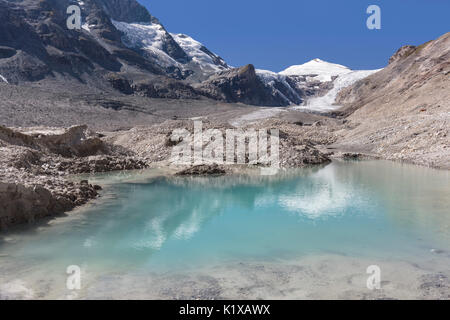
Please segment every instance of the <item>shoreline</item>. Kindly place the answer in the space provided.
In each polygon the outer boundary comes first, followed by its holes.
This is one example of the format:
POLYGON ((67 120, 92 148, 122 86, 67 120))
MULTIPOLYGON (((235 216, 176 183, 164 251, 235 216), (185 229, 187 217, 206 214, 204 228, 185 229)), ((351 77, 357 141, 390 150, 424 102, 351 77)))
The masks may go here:
POLYGON ((0 299, 70 299, 93 300, 101 298, 116 300, 122 300, 125 289, 127 299, 152 299, 156 300, 167 299, 193 300, 197 299, 218 300, 276 299, 317 300, 330 299, 347 300, 438 299, 449 299, 450 273, 436 266, 438 260, 444 259, 441 266, 448 262, 450 258, 435 256, 420 264, 401 259, 395 260, 385 260, 329 253, 331 254, 312 254, 301 257, 274 261, 264 260, 233 262, 217 265, 208 265, 192 270, 158 272, 154 271, 134 270, 127 272, 116 270, 106 273, 81 268, 84 278, 82 290, 75 293, 65 289, 65 274, 56 275, 51 279, 46 279, 39 270, 35 273, 30 270, 26 273, 20 273, 16 279, 3 280, 0 289, 0 299), (367 267, 375 264, 381 267, 381 288, 377 290, 368 289, 366 283, 369 276, 366 271, 367 267))
MULTIPOLYGON (((124 183, 141 184, 147 184, 151 179, 162 178, 184 178, 175 173, 182 171, 187 166, 181 167, 169 166, 165 163, 159 165, 155 164, 145 169, 128 170, 83 174, 70 175, 66 177, 69 182, 86 181, 87 178, 94 184, 101 185, 102 189, 98 191, 98 196, 94 197, 83 204, 76 206, 68 210, 39 219, 35 221, 23 224, 13 225, 0 232, 0 236, 6 236, 11 233, 15 233, 18 231, 25 232, 33 229, 50 226, 60 218, 65 218, 82 213, 91 208, 111 199, 107 194, 114 186, 124 183), (108 177, 114 178, 108 181, 108 177)), ((357 154, 361 155, 355 158, 350 157, 332 157, 332 162, 322 165, 313 165, 302 168, 312 170, 316 168, 326 167, 334 162, 373 161, 384 161, 400 165, 404 165, 440 171, 449 174, 450 170, 443 168, 434 168, 403 161, 383 159, 378 157, 367 156, 364 154, 357 154)), ((251 178, 261 176, 262 180, 268 177, 260 175, 260 167, 244 165, 231 165, 226 171, 225 176, 239 176, 251 178)), ((289 172, 289 170, 295 170, 295 168, 280 168, 276 176, 283 172, 289 172)), ((191 177, 210 177, 215 175, 204 174, 199 175, 194 175, 191 177)), ((188 177, 188 174, 183 177, 188 177)))
MULTIPOLYGON (((167 120, 158 124, 137 127, 127 130, 96 132, 92 131, 86 126, 76 126, 68 128, 12 128, 0 127, 0 148, 3 153, 0 159, 0 187, 3 191, 3 209, 0 205, 0 231, 17 224, 33 224, 41 219, 66 213, 85 204, 98 197, 98 192, 102 187, 101 183, 89 182, 90 174, 121 172, 127 174, 133 170, 139 170, 147 168, 158 168, 170 174, 198 175, 243 173, 250 165, 224 166, 213 167, 206 165, 200 168, 190 165, 182 167, 173 166, 169 160, 172 148, 169 138, 174 130, 181 128, 193 129, 193 120, 167 120), (85 179, 77 178, 75 184, 72 178, 74 174, 85 179)), ((372 146, 354 146, 342 143, 341 132, 345 126, 342 120, 278 108, 274 111, 281 118, 273 118, 271 113, 259 120, 240 124, 240 128, 247 130, 257 130, 276 127, 280 132, 280 168, 292 168, 327 164, 336 159, 380 159, 448 171, 447 166, 426 164, 426 155, 419 159, 400 159, 379 154, 374 150, 369 150, 372 146)), ((241 119, 244 115, 233 115, 214 122, 207 116, 202 117, 203 129, 217 129, 223 131, 236 128, 229 123, 241 119)), ((254 109, 250 109, 247 115, 255 114, 254 109)), ((266 112, 267 108, 255 112, 266 112)))

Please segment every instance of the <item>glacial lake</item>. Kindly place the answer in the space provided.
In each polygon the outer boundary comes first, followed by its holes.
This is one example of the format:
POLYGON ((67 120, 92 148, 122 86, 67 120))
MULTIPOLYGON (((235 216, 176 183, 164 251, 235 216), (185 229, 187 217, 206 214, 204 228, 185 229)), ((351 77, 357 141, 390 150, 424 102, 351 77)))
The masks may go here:
MULTIPOLYGON (((418 274, 430 267, 429 273, 448 275, 450 255, 450 172, 384 161, 337 161, 327 166, 283 171, 274 176, 244 175, 217 177, 172 177, 159 175, 156 171, 146 179, 141 172, 99 175, 89 179, 106 186, 102 197, 87 207, 57 218, 46 224, 0 235, 0 297, 64 298, 68 295, 65 280, 67 266, 78 265, 86 275, 85 285, 88 289, 80 297, 109 298, 126 298, 140 280, 162 275, 166 277, 220 266, 258 263, 281 264, 316 257, 329 256, 368 261, 383 268, 383 263, 405 263, 417 269, 418 274), (109 277, 133 277, 134 281, 120 285, 115 294, 109 292, 109 277), (101 289, 96 285, 102 283, 101 289)), ((211 272, 211 277, 220 279, 220 271, 211 272)), ((147 297, 143 291, 137 297, 147 297)), ((362 276, 367 272, 359 267, 362 276)), ((260 291, 261 298, 269 297, 260 291)), ((345 282, 338 285, 345 290, 345 282)), ((161 291, 164 285, 155 285, 161 291)))

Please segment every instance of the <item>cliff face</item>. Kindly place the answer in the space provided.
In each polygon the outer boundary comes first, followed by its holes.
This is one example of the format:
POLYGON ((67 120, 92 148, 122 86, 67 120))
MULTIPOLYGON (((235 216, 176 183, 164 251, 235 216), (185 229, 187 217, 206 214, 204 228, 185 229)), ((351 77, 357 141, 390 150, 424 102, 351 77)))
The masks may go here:
POLYGON ((26 223, 32 223, 42 218, 54 216, 84 204, 90 200, 96 198, 101 187, 89 184, 87 179, 78 183, 67 178, 67 174, 76 174, 122 170, 139 169, 146 167, 145 163, 118 151, 103 142, 98 134, 88 130, 86 126, 76 126, 65 129, 39 127, 24 129, 20 131, 0 126, 0 232, 10 226, 26 223))
POLYGON ((341 111, 341 115, 347 115, 349 132, 343 132, 342 143, 349 145, 361 145, 369 151, 377 153, 391 159, 405 160, 427 165, 450 168, 450 33, 446 33, 439 38, 417 47, 408 46, 401 49, 392 57, 389 65, 383 70, 358 82, 354 85, 345 89, 339 94, 337 103, 346 106, 341 111))

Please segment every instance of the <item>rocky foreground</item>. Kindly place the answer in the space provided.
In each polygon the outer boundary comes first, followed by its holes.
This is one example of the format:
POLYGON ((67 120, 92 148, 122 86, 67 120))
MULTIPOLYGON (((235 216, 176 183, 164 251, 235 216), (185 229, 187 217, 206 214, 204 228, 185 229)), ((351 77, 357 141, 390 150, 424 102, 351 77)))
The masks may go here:
MULTIPOLYGON (((171 162, 171 155, 174 144, 171 137, 173 131, 182 128, 192 131, 194 122, 185 120, 168 120, 159 124, 143 127, 136 127, 128 130, 98 133, 91 131, 85 126, 76 126, 65 129, 44 127, 26 128, 8 128, 0 126, 0 230, 22 223, 31 223, 43 218, 63 213, 83 204, 99 196, 100 186, 90 184, 88 180, 74 182, 70 175, 126 170, 142 169, 155 165, 173 167, 178 175, 204 175, 225 174, 231 171, 225 166, 210 165, 203 166, 179 165, 171 162)), ((274 128, 280 129, 280 167, 299 167, 318 164, 325 164, 331 161, 328 155, 319 150, 317 146, 335 141, 331 133, 321 129, 322 135, 312 134, 310 138, 304 134, 304 127, 299 124, 292 124, 279 120, 271 120, 250 125, 245 129, 274 128)), ((223 122, 212 122, 205 120, 203 129, 214 128, 224 132, 235 127, 223 122)), ((308 126, 308 132, 319 129, 319 124, 308 126)))
POLYGON ((76 183, 67 177, 71 174, 75 174, 146 168, 146 164, 105 144, 101 139, 99 135, 89 131, 86 126, 78 126, 67 129, 45 128, 11 129, 0 126, 0 231, 15 224, 30 223, 42 218, 63 213, 86 203, 90 200, 96 198, 101 187, 96 185, 91 185, 86 179, 76 183))

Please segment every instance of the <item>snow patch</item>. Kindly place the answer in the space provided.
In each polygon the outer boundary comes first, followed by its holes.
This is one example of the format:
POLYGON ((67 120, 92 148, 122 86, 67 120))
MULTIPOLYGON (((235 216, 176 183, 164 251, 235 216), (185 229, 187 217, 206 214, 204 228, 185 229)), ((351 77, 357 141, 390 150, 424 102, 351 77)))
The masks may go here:
POLYGON ((123 39, 126 45, 133 48, 145 48, 150 47, 155 49, 162 50, 164 43, 164 39, 167 33, 161 25, 152 23, 148 24, 130 23, 120 22, 112 20, 112 22, 117 29, 125 33, 126 37, 123 39))
POLYGON ((0 73, 0 80, 5 81, 3 82, 9 83, 6 78, 2 75, 0 73))
POLYGON ((86 23, 82 25, 82 29, 87 30, 85 31, 90 32, 90 25, 89 25, 86 23))

